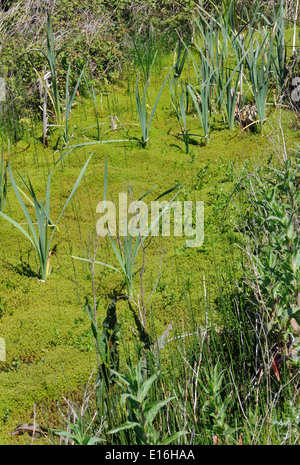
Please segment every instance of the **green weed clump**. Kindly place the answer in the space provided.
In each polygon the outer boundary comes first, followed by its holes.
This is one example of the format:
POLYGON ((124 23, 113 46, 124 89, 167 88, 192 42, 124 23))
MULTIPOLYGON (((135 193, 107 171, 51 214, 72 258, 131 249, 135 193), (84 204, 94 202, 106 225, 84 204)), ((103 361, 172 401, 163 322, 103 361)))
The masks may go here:
MULTIPOLYGON (((90 156, 84 165, 70 194, 55 224, 52 221, 50 215, 50 206, 51 182, 52 170, 48 178, 46 193, 46 199, 44 203, 38 201, 33 186, 28 178, 28 185, 23 181, 29 192, 32 199, 31 204, 34 206, 38 231, 36 231, 33 220, 26 206, 22 197, 22 191, 18 188, 11 170, 10 164, 8 162, 8 170, 10 179, 16 196, 27 221, 30 230, 30 234, 18 223, 12 218, 0 211, 0 216, 9 221, 14 226, 29 240, 37 254, 40 266, 39 269, 39 276, 44 282, 49 275, 50 265, 50 258, 54 251, 51 247, 53 236, 55 232, 58 228, 58 224, 65 210, 73 197, 82 178, 92 155, 90 156)), ((62 161, 63 156, 59 161, 62 161)))
MULTIPOLYGON (((251 227, 252 244, 249 254, 252 265, 252 276, 251 280, 257 304, 262 316, 267 322, 268 332, 276 335, 277 344, 282 347, 277 349, 282 352, 284 344, 285 350, 281 355, 286 356, 293 351, 293 360, 298 361, 298 337, 300 333, 300 304, 299 281, 300 275, 299 236, 298 232, 300 212, 299 207, 299 159, 288 158, 281 167, 267 169, 264 174, 256 174, 253 179, 247 179, 252 186, 244 184, 249 194, 249 200, 253 208, 251 227)), ((249 222, 246 227, 250 229, 249 222)))

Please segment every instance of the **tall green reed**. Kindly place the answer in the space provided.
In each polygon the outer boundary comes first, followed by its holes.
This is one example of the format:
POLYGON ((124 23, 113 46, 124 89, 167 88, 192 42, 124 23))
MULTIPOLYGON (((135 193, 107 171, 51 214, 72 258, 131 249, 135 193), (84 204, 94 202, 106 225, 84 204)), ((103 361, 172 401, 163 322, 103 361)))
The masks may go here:
MULTIPOLYGON (((8 163, 8 170, 11 183, 20 206, 25 216, 29 228, 29 232, 12 218, 0 211, 0 216, 9 221, 14 226, 29 240, 37 254, 40 266, 39 273, 41 280, 46 280, 49 274, 50 268, 50 259, 52 252, 51 245, 54 234, 58 228, 58 224, 63 214, 75 193, 83 176, 92 155, 92 153, 85 163, 66 202, 55 224, 52 223, 50 216, 50 205, 51 183, 51 179, 54 167, 48 177, 45 202, 39 202, 37 198, 33 186, 28 178, 28 189, 31 196, 35 212, 36 223, 34 223, 33 215, 31 215, 24 202, 19 188, 16 183, 11 168, 9 161, 8 163), (38 226, 36 230, 34 224, 38 226)), ((56 164, 60 162, 65 155, 63 155, 56 164)))
POLYGON ((188 49, 193 65, 198 89, 189 82, 188 89, 199 117, 201 126, 204 134, 203 137, 205 145, 208 144, 213 120, 217 107, 220 112, 223 105, 224 99, 224 81, 223 77, 225 41, 220 48, 219 31, 219 26, 216 20, 212 16, 207 20, 204 15, 200 12, 198 18, 195 18, 195 24, 198 40, 195 40, 195 48, 197 52, 197 60, 190 49, 188 49))
POLYGON ((182 121, 181 130, 183 139, 185 144, 186 152, 187 153, 189 153, 189 139, 190 135, 188 133, 186 115, 185 109, 186 105, 186 97, 187 91, 186 86, 185 84, 184 88, 182 84, 179 100, 179 112, 177 108, 176 114, 178 115, 179 122, 180 121, 182 121))
POLYGON ((152 24, 149 25, 148 37, 147 41, 138 39, 139 40, 133 40, 134 47, 136 54, 140 70, 141 69, 144 76, 145 82, 150 81, 152 70, 157 53, 152 32, 152 24))
POLYGON ((65 121, 64 126, 63 139, 64 145, 68 145, 72 136, 69 133, 69 120, 73 103, 81 81, 84 71, 84 67, 81 71, 76 83, 75 88, 74 88, 72 93, 70 93, 69 84, 71 68, 71 64, 70 63, 68 70, 66 79, 65 100, 65 112, 64 119, 65 121))
POLYGON ((263 129, 266 112, 267 99, 272 68, 274 49, 273 35, 269 36, 269 29, 265 27, 259 31, 259 35, 256 34, 256 31, 252 30, 250 34, 249 43, 249 49, 246 55, 246 59, 251 86, 256 105, 258 115, 260 123, 261 133, 263 132, 263 129))
MULTIPOLYGON (((128 218, 124 226, 123 237, 124 235, 123 245, 115 240, 108 226, 108 234, 114 254, 121 268, 119 269, 104 262, 94 261, 95 264, 99 264, 107 267, 123 275, 125 281, 127 292, 129 297, 132 298, 133 294, 133 280, 135 272, 135 264, 139 251, 155 226, 157 224, 164 213, 169 207, 178 194, 181 185, 177 185, 172 188, 159 195, 155 200, 157 200, 178 189, 178 191, 166 205, 162 209, 159 215, 154 219, 148 228, 148 212, 141 218, 139 218, 137 232, 132 230, 137 229, 133 221, 130 228, 128 218)), ((105 172, 104 195, 104 204, 106 204, 107 194, 108 175, 107 166, 107 159, 105 159, 105 172)), ((140 201, 152 192, 155 187, 153 187, 142 196, 136 203, 137 212, 139 208, 138 203, 140 201)), ((92 260, 73 256, 73 258, 89 262, 92 260)))
POLYGON ((52 88, 50 92, 44 80, 39 74, 36 70, 41 82, 43 85, 52 103, 55 116, 56 124, 61 126, 63 121, 61 103, 60 99, 57 72, 56 66, 58 53, 56 53, 55 46, 52 24, 51 16, 49 12, 47 14, 47 50, 45 53, 43 50, 34 48, 29 49, 27 53, 33 52, 37 52, 41 54, 45 59, 50 71, 51 75, 51 84, 52 88))
POLYGON ((204 133, 202 137, 206 146, 208 144, 214 113, 212 107, 213 86, 215 75, 215 71, 206 59, 202 54, 201 65, 201 69, 194 58, 193 63, 198 83, 198 89, 188 83, 187 89, 191 97, 199 117, 202 129, 204 133))
POLYGON ((149 77, 144 86, 143 95, 141 100, 141 98, 138 86, 139 80, 139 73, 137 74, 135 88, 135 93, 136 103, 139 119, 140 124, 140 128, 142 133, 141 143, 144 148, 146 147, 149 141, 149 136, 151 124, 162 92, 170 74, 171 69, 165 78, 163 83, 158 94, 152 109, 149 119, 148 118, 147 103, 146 105, 147 97, 147 93, 149 86, 149 77))
MULTIPOLYGON (((93 107, 94 112, 96 121, 97 135, 97 141, 100 141, 101 135, 100 126, 101 124, 99 120, 99 116, 97 102, 95 91, 93 85, 90 86, 84 74, 83 77, 87 88, 91 103, 93 107)), ((85 129, 89 129, 91 128, 87 128, 85 129)))
POLYGON ((235 78, 235 84, 233 78, 235 73, 229 75, 229 71, 226 69, 226 78, 227 84, 225 85, 226 97, 225 107, 226 111, 226 116, 229 129, 232 130, 234 129, 234 125, 236 113, 236 107, 238 99, 238 93, 240 86, 240 78, 242 71, 240 68, 235 78))
POLYGON ((281 91, 283 86, 284 86, 288 71, 287 66, 287 47, 285 39, 285 32, 284 9, 284 4, 283 0, 282 0, 276 10, 276 7, 274 3, 274 11, 272 21, 274 25, 273 28, 273 33, 275 41, 275 50, 273 60, 273 64, 274 74, 276 78, 277 89, 280 94, 281 91))
POLYGON ((180 125, 181 129, 181 135, 183 139, 185 145, 185 149, 187 154, 189 153, 189 140, 190 136, 189 131, 187 127, 186 102, 187 98, 187 84, 181 83, 179 97, 178 97, 177 93, 176 88, 173 83, 173 79, 169 78, 169 83, 171 102, 172 108, 174 109, 175 113, 180 125))
POLYGON ((183 72, 186 60, 188 54, 186 46, 183 44, 181 40, 178 43, 176 53, 176 58, 173 67, 173 85, 176 91, 177 86, 180 78, 183 72))
MULTIPOLYGON (((82 69, 77 80, 74 88, 72 92, 70 90, 70 85, 71 63, 69 66, 66 77, 65 96, 65 102, 63 106, 59 88, 57 64, 57 59, 59 52, 56 52, 51 16, 49 12, 47 14, 47 49, 45 53, 42 49, 33 48, 29 49, 26 53, 36 52, 40 54, 44 57, 50 71, 50 86, 43 76, 35 69, 35 71, 44 89, 44 94, 47 94, 52 104, 55 120, 55 126, 64 127, 62 135, 64 145, 68 145, 70 141, 69 126, 69 120, 73 103, 84 73, 84 66, 82 69)), ((44 113, 47 113, 46 100, 44 101, 44 113)), ((45 137, 46 129, 44 129, 44 139, 45 137)))

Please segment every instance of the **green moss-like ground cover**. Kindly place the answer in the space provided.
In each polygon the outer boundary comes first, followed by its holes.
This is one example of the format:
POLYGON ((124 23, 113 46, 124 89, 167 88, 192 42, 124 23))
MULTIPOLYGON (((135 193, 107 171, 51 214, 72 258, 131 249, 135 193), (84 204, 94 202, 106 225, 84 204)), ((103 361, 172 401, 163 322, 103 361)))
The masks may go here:
MULTIPOLYGON (((240 172, 245 165, 265 164, 279 150, 280 134, 278 124, 280 111, 287 145, 292 148, 298 137, 298 129, 293 126, 293 115, 284 109, 279 110, 270 105, 263 138, 257 133, 247 132, 239 133, 239 126, 233 132, 226 129, 220 114, 215 121, 209 145, 205 147, 198 138, 190 147, 190 155, 184 152, 184 143, 178 135, 180 129, 174 114, 170 109, 168 87, 165 88, 151 127, 149 146, 144 149, 133 139, 141 137, 134 102, 133 80, 108 89, 98 98, 100 122, 106 122, 102 130, 103 140, 126 139, 131 141, 88 146, 74 150, 54 171, 51 186, 51 217, 55 222, 88 155, 95 152, 74 198, 64 214, 53 242, 58 245, 56 255, 51 258, 51 274, 45 283, 37 279, 38 263, 29 242, 8 222, 0 220, 0 304, 4 308, 0 323, 0 336, 6 340, 7 361, 0 363, 0 444, 29 442, 28 438, 7 436, 20 423, 32 421, 34 404, 40 414, 48 406, 48 415, 55 410, 55 399, 60 400, 62 395, 76 395, 82 391, 96 363, 94 344, 88 319, 83 308, 85 295, 92 297, 93 275, 88 263, 72 259, 72 255, 86 258, 93 256, 94 245, 97 247, 96 259, 114 266, 119 266, 106 238, 96 238, 97 204, 103 199, 104 179, 104 158, 108 159, 108 197, 118 205, 118 193, 132 192, 133 198, 137 199, 155 185, 155 193, 151 199, 180 182, 184 186, 177 200, 205 201, 205 238, 201 248, 186 248, 185 243, 186 238, 160 237, 154 239, 147 250, 144 283, 144 292, 147 299, 160 276, 159 283, 148 307, 148 322, 155 326, 158 336, 172 320, 180 332, 188 325, 188 304, 193 305, 199 323, 204 322, 204 277, 210 308, 217 315, 218 309, 215 300, 218 288, 218 275, 225 281, 231 269, 235 269, 238 278, 241 271, 240 252, 236 245, 241 239, 233 221, 237 218, 236 204, 228 202, 237 179, 235 171, 240 172), (108 131, 110 113, 116 114, 126 130, 108 131)), ((59 154, 53 149, 58 133, 52 132, 48 148, 44 149, 40 141, 41 127, 35 126, 35 138, 28 130, 16 147, 11 147, 10 162, 17 180, 17 170, 25 177, 27 172, 37 193, 43 199, 48 174, 59 154)), ((96 296, 100 299, 99 310, 99 325, 105 316, 107 305, 123 284, 121 275, 98 265, 95 269, 96 296)), ((133 315, 129 312, 126 303, 120 302, 117 308, 122 337, 126 344, 136 344, 138 334, 133 315)), ((76 126, 74 133, 96 123, 89 100, 83 100, 73 110, 70 124, 76 126)), ((24 219, 10 185, 6 213, 21 223, 24 219)), ((156 66, 155 76, 151 82, 149 92, 150 106, 156 96, 166 69, 162 66, 163 72, 156 66)), ((191 130, 200 132, 198 119, 192 114, 188 117, 191 130)), ((138 272, 134 281, 135 300, 141 296, 138 272)), ((96 128, 83 132, 90 141, 95 140, 96 128)), ((79 135, 73 142, 89 141, 79 135)), ((136 270, 142 265, 142 257, 140 253, 136 270)))

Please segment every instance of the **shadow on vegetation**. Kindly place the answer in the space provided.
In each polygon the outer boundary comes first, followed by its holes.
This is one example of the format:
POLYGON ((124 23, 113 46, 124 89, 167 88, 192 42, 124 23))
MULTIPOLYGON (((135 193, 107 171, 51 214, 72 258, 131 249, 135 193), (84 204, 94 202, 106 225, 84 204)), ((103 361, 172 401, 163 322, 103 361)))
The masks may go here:
POLYGON ((39 274, 34 271, 28 263, 21 263, 21 264, 14 266, 16 265, 10 265, 10 266, 14 271, 23 276, 35 278, 39 278, 39 274))

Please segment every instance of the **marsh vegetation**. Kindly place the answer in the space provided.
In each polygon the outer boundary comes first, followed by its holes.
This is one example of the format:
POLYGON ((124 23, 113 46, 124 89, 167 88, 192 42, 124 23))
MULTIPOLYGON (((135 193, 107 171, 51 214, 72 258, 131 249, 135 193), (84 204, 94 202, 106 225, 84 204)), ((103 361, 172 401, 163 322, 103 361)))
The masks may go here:
MULTIPOLYGON (((197 1, 78 1, 30 2, 2 1, 0 13, 0 59, 6 94, 0 101, 1 166, 0 171, 0 336, 6 343, 6 359, 0 362, 0 444, 210 445, 299 444, 300 257, 299 252, 299 99, 300 71, 298 2, 197 1), (204 238, 195 248, 183 234, 175 234, 178 219, 171 207, 177 205, 204 203, 204 238), (118 217, 115 231, 108 220, 107 235, 99 236, 99 219, 109 204, 119 207, 121 193, 126 199, 127 218, 118 217), (146 223, 145 217, 134 218, 141 207, 159 201, 163 207, 146 223), (164 234, 162 219, 169 212, 170 229, 164 234)), ((198 220, 195 209, 185 221, 183 231, 196 231, 198 220)))

